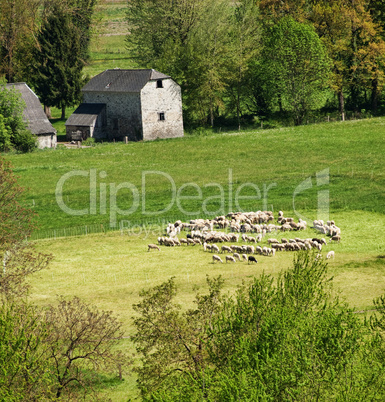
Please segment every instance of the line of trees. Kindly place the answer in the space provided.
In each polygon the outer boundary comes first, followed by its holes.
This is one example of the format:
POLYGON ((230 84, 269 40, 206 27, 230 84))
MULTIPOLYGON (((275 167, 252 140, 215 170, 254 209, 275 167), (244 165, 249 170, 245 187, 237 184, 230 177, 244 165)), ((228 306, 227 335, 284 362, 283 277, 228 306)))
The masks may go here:
POLYGON ((224 0, 131 0, 128 4, 127 18, 128 24, 127 46, 130 54, 137 66, 156 68, 174 77, 182 86, 187 122, 197 122, 214 124, 214 120, 225 117, 235 119, 239 125, 242 117, 257 116, 262 120, 277 115, 281 117, 287 116, 296 124, 300 124, 309 113, 325 108, 329 111, 337 111, 343 119, 347 110, 358 112, 366 108, 374 114, 383 113, 381 101, 384 82, 385 43, 384 38, 385 7, 382 1, 372 0, 344 0, 320 1, 242 0, 235 2, 224 0))
MULTIPOLYGON (((127 50, 133 64, 139 68, 155 68, 173 77, 182 86, 185 120, 185 124, 220 124, 224 120, 239 125, 254 118, 262 121, 278 119, 300 124, 311 114, 323 112, 338 114, 343 120, 347 111, 358 113, 368 110, 373 115, 384 113, 383 90, 385 79, 385 7, 380 0, 299 0, 242 0, 235 2, 223 0, 132 0, 127 3, 127 50)), ((97 0, 0 0, 0 76, 4 74, 8 82, 25 81, 31 85, 46 106, 47 116, 51 106, 60 107, 64 119, 66 107, 78 104, 80 100, 80 88, 84 85, 83 67, 89 58, 92 16, 97 0)))

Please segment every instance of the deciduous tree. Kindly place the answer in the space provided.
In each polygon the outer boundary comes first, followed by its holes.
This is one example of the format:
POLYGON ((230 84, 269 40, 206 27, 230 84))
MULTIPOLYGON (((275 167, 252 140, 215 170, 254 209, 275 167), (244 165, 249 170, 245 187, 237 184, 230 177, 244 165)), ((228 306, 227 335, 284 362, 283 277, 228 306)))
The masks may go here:
POLYGON ((114 349, 123 335, 120 322, 108 311, 100 311, 95 307, 82 301, 77 296, 71 300, 60 299, 57 307, 51 306, 46 315, 46 320, 50 328, 49 336, 47 340, 49 350, 48 354, 53 370, 55 381, 56 397, 59 398, 64 395, 70 395, 74 392, 79 392, 83 390, 84 395, 92 393, 92 373, 97 374, 102 368, 118 372, 119 365, 126 366, 128 361, 124 356, 114 349))
POLYGON ((319 109, 325 102, 324 92, 328 83, 330 64, 326 51, 313 28, 309 25, 297 22, 290 17, 283 18, 265 33, 264 47, 261 62, 265 78, 269 84, 271 92, 275 95, 277 102, 282 104, 283 109, 292 113, 296 124, 301 124, 305 116, 309 111, 319 109))
POLYGON ((0 382, 0 399, 4 401, 27 401, 52 400, 53 394, 49 363, 47 359, 47 345, 45 341, 49 331, 37 308, 20 301, 0 303, 0 365, 1 369, 0 382))
POLYGON ((27 72, 25 69, 28 64, 38 23, 38 12, 40 4, 40 0, 0 0, 0 75, 5 73, 6 78, 8 82, 14 82, 15 78, 20 79, 27 72))

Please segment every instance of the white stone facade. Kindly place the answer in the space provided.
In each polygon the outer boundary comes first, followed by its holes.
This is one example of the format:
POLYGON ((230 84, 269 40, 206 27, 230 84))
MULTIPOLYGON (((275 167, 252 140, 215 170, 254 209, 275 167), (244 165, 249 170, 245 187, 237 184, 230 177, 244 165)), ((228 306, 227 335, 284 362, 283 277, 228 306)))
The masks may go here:
POLYGON ((37 144, 39 149, 50 148, 56 148, 57 144, 57 137, 55 134, 52 134, 48 135, 38 135, 37 138, 37 144))
POLYGON ((149 80, 140 91, 131 93, 125 92, 109 92, 83 91, 83 103, 102 103, 106 105, 106 125, 101 135, 108 140, 116 139, 121 140, 127 136, 129 141, 148 140, 153 140, 159 138, 172 138, 184 136, 181 91, 179 86, 170 78, 159 80, 149 80))

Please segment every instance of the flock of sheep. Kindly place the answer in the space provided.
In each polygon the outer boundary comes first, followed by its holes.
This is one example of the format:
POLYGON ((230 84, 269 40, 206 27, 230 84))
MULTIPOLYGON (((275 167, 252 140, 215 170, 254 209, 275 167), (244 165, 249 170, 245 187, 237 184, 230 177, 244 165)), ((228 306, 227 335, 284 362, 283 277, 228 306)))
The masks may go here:
MULTIPOLYGON (((198 219, 185 223, 179 220, 174 223, 168 224, 166 231, 167 235, 158 237, 158 244, 148 244, 148 250, 161 250, 160 246, 174 247, 183 245, 190 246, 202 245, 203 251, 214 253, 212 257, 213 263, 223 263, 222 258, 217 254, 228 254, 224 257, 226 262, 246 261, 250 264, 258 262, 255 255, 274 257, 277 251, 293 251, 317 249, 320 251, 328 243, 324 237, 315 237, 302 239, 298 237, 288 238, 268 238, 265 246, 259 245, 268 233, 277 233, 306 230, 308 223, 300 218, 297 223, 293 218, 285 217, 282 211, 278 212, 277 224, 274 224, 274 215, 270 210, 245 213, 230 213, 226 216, 219 216, 214 219, 198 219), (177 238, 181 231, 188 232, 186 238, 177 238), (230 242, 239 244, 225 245, 219 246, 215 243, 230 243, 230 242), (230 232, 224 232, 216 229, 225 229, 230 232), (240 240, 247 244, 239 245, 240 240)), ((330 237, 329 242, 339 242, 341 238, 341 229, 336 226, 334 221, 329 221, 325 223, 321 220, 314 220, 312 228, 321 234, 330 237)), ((329 251, 326 255, 327 259, 335 257, 334 251, 329 251)))

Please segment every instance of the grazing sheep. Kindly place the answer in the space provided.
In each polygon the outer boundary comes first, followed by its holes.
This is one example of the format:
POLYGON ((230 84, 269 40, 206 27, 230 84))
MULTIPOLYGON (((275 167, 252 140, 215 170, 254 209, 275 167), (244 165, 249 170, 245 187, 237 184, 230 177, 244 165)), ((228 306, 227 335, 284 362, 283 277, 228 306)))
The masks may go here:
POLYGON ((329 251, 326 256, 326 259, 334 258, 335 256, 335 252, 333 251, 329 251))
POLYGON ((214 243, 211 247, 211 251, 215 251, 219 253, 220 251, 219 247, 215 244, 214 243))
POLYGON ((214 254, 212 257, 213 259, 213 263, 217 262, 215 261, 222 263, 223 263, 222 259, 217 255, 214 254))
POLYGON ((232 256, 227 255, 226 258, 226 263, 229 261, 235 263, 236 261, 234 257, 232 256))
POLYGON ((266 241, 270 244, 276 243, 276 244, 280 242, 278 240, 274 238, 271 238, 266 241))
POLYGON ((280 229, 282 231, 290 231, 292 229, 290 225, 291 224, 283 224, 280 229))
POLYGON ((339 235, 335 235, 330 238, 329 242, 336 241, 336 242, 340 242, 341 238, 341 236, 339 235))
POLYGON ((257 260, 254 256, 248 256, 248 265, 251 261, 251 263, 255 262, 255 263, 259 262, 257 260))
POLYGON ((239 259, 237 260, 241 261, 241 258, 239 254, 238 253, 234 253, 233 256, 233 257, 239 259))
POLYGON ((247 254, 242 254, 242 257, 244 261, 247 261, 248 259, 247 254))
POLYGON ((225 246, 225 245, 221 247, 221 251, 222 253, 227 252, 231 253, 232 251, 232 250, 229 246, 225 246))
POLYGON ((260 254, 261 255, 263 251, 261 246, 257 246, 255 250, 255 254, 260 254))
POLYGON ((155 244, 148 244, 148 251, 152 250, 150 249, 155 249, 159 251, 161 251, 159 246, 155 244))
POLYGON ((181 238, 180 241, 181 244, 186 244, 187 246, 188 242, 187 239, 181 238))

